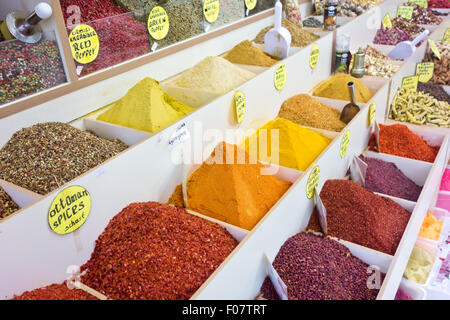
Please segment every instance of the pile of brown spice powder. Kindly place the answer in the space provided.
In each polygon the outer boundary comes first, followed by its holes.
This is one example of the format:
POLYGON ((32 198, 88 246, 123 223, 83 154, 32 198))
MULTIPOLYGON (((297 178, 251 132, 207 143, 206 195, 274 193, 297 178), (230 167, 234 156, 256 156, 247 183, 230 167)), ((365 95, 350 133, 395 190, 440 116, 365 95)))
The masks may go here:
POLYGON ((5 191, 4 189, 0 187, 0 220, 2 220, 16 211, 19 210, 19 207, 11 198, 5 191))
POLYGON ((182 209, 154 202, 132 203, 125 208, 111 220, 106 228, 96 241, 95 248, 89 261, 81 267, 82 271, 87 270, 86 274, 81 278, 81 282, 104 294, 110 299, 137 300, 172 300, 189 299, 234 249, 238 243, 227 231, 219 225, 192 215, 182 209))
MULTIPOLYGON (((282 26, 286 28, 290 32, 291 36, 291 46, 296 47, 304 47, 317 40, 321 37, 301 28, 294 23, 286 19, 282 19, 282 26)), ((254 42, 258 44, 263 44, 265 35, 268 31, 274 27, 273 25, 261 30, 255 38, 254 42)))
MULTIPOLYGON (((367 271, 369 266, 358 258, 352 255, 348 248, 332 239, 305 232, 301 232, 291 237, 283 244, 274 261, 273 266, 287 287, 288 300, 375 300, 379 290, 368 288, 367 283, 370 275, 367 271)), ((269 277, 263 283, 261 290, 263 298, 271 300, 280 300, 269 277)))
POLYGON ((14 296, 12 300, 98 300, 96 297, 82 290, 74 288, 75 289, 69 289, 65 283, 60 284, 54 284, 44 287, 25 292, 18 296, 14 296))
POLYGON ((53 122, 46 122, 22 129, 15 133, 0 151, 0 178, 39 194, 45 195, 87 171, 126 149, 128 146, 118 140, 111 141, 100 138, 89 132, 83 131, 65 123, 53 122))
POLYGON ((278 116, 289 120, 299 125, 339 132, 347 125, 340 120, 340 112, 336 109, 330 107, 316 99, 313 98, 307 94, 299 94, 284 101, 279 112, 278 116))
MULTIPOLYGON (((379 196, 354 182, 349 180, 327 180, 324 185, 320 193, 321 199, 327 211, 327 221, 328 235, 346 240, 387 254, 394 255, 410 217, 410 213, 405 209, 391 199, 379 196)), ((321 229, 316 209, 315 208, 309 222, 308 229, 321 233, 321 229)))
POLYGON ((278 62, 279 60, 272 57, 260 49, 255 47, 250 41, 246 40, 241 42, 237 45, 232 48, 224 57, 227 60, 233 63, 239 64, 260 66, 265 67, 270 67, 278 62))

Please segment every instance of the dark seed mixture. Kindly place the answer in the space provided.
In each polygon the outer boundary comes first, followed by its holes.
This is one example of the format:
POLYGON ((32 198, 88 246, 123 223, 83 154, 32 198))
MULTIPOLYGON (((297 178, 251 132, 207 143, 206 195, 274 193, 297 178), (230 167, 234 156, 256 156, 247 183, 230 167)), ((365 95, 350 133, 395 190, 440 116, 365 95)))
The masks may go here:
POLYGON ((20 209, 18 206, 4 190, 4 189, 0 187, 0 220, 2 220, 16 211, 20 209))
MULTIPOLYGON (((324 185, 320 193, 320 197, 327 211, 327 221, 328 235, 346 240, 387 254, 394 255, 410 217, 410 213, 393 201, 389 199, 375 194, 352 181, 346 180, 327 180, 324 185)), ((321 232, 321 228, 316 210, 314 210, 309 223, 308 228, 314 231, 321 232)))
POLYGON ((48 122, 34 125, 17 131, 0 151, 0 178, 37 193, 44 195, 48 193, 126 149, 127 145, 118 140, 111 141, 100 138, 91 133, 75 128, 68 124, 55 122, 48 122))
POLYGON ((44 40, 36 44, 30 44, 17 41, 8 41, 0 45, 0 104, 10 102, 14 100, 58 85, 66 82, 65 74, 58 47, 55 41, 48 40, 44 40))
POLYGON ((189 299, 214 271, 234 249, 238 243, 225 229, 216 224, 189 214, 182 209, 154 202, 132 203, 125 208, 111 220, 106 228, 96 241, 95 248, 89 261, 80 268, 88 272, 82 277, 81 282, 113 299, 138 300, 170 300, 189 299))
POLYGON ((388 162, 382 160, 360 156, 361 159, 368 164, 365 181, 365 188, 371 191, 389 195, 416 202, 423 188, 417 185, 410 179, 400 171, 394 163, 388 162))
MULTIPOLYGON (((287 287, 287 293, 289 300, 375 300, 379 290, 375 289, 369 289, 367 284, 369 276, 368 270, 369 266, 358 258, 352 255, 348 248, 332 239, 315 235, 311 233, 301 232, 288 239, 282 246, 273 263, 275 269, 287 287)), ((267 276, 261 288, 261 292, 266 299, 275 300, 279 299, 270 279, 267 276)))
POLYGON ((36 289, 31 291, 27 291, 22 294, 18 296, 14 296, 13 300, 97 300, 97 298, 90 294, 82 290, 74 288, 75 289, 69 289, 65 283, 60 284, 54 284, 41 288, 36 289))
POLYGON ((436 85, 429 83, 423 83, 419 82, 418 84, 417 91, 420 92, 424 92, 429 94, 435 98, 439 101, 444 101, 448 103, 450 103, 450 95, 441 87, 443 86, 436 85))

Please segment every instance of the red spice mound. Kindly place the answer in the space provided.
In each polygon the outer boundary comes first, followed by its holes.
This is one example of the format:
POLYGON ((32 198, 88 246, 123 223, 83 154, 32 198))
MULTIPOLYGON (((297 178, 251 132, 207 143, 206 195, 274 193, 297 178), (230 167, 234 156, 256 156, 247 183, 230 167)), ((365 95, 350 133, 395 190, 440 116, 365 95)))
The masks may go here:
POLYGON ((182 209, 154 202, 132 203, 125 208, 111 220, 106 228, 96 241, 96 245, 90 259, 81 269, 88 272, 82 277, 81 282, 106 295, 109 299, 162 300, 189 299, 203 283, 235 248, 238 243, 225 229, 214 223, 189 214, 182 209))
POLYGON ((386 125, 380 124, 379 144, 380 150, 377 150, 374 134, 371 138, 369 145, 369 149, 375 151, 418 160, 429 162, 434 162, 439 150, 440 146, 430 146, 419 136, 411 131, 407 126, 402 124, 386 125))
MULTIPOLYGON (((287 293, 289 300, 372 300, 376 299, 379 289, 369 289, 367 283, 372 273, 368 273, 368 265, 356 257, 352 255, 348 248, 334 240, 309 233, 301 232, 288 239, 282 246, 273 263, 275 269, 287 287, 287 293)), ((278 300, 279 298, 270 279, 267 276, 261 288, 261 292, 264 298, 271 300, 278 300)), ((380 274, 380 283, 384 275, 380 274)))
MULTIPOLYGON (((328 235, 346 240, 352 242, 392 255, 394 255, 410 217, 410 213, 402 207, 390 199, 379 196, 350 180, 327 180, 324 185, 320 193, 320 197, 327 211, 327 221, 328 235)), ((321 228, 315 208, 309 222, 308 228, 312 230, 321 232, 321 228)))
POLYGON ((75 289, 69 289, 65 283, 60 284, 54 284, 41 288, 36 289, 31 291, 27 291, 22 294, 18 296, 14 296, 13 300, 97 300, 97 298, 86 292, 82 290, 74 288, 75 289))
POLYGON ((75 12, 73 11, 68 12, 68 8, 71 6, 78 6, 81 12, 80 23, 82 23, 100 19, 108 17, 122 14, 128 12, 117 5, 111 0, 60 0, 60 2, 65 22, 67 23, 68 19, 72 17, 75 12))

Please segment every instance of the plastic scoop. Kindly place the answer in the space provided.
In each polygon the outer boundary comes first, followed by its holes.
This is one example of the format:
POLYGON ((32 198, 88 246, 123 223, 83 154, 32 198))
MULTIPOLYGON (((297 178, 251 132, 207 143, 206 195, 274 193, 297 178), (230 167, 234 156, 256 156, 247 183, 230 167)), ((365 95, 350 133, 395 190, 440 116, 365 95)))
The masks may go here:
POLYGON ((388 56, 392 59, 406 60, 408 58, 415 52, 416 46, 417 44, 426 38, 429 34, 429 30, 424 30, 421 34, 416 37, 412 42, 410 41, 403 41, 397 44, 395 48, 389 52, 388 56))
POLYGON ((351 81, 347 83, 351 99, 351 102, 344 106, 340 116, 340 120, 346 124, 348 124, 353 118, 360 110, 359 106, 356 104, 355 100, 356 100, 355 96, 354 87, 354 83, 351 81))
POLYGON ((275 57, 282 58, 286 58, 288 55, 291 42, 291 35, 287 29, 281 26, 282 12, 282 5, 279 0, 275 5, 275 17, 274 28, 270 29, 265 35, 264 39, 265 47, 265 52, 275 57))

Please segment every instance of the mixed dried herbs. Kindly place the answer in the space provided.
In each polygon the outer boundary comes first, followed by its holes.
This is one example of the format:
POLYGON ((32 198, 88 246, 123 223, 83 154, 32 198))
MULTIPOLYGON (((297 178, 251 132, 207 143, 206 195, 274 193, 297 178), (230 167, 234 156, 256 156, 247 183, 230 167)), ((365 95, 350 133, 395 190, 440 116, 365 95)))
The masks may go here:
POLYGON ((126 149, 127 145, 118 140, 111 141, 100 138, 91 133, 75 128, 68 124, 55 122, 48 122, 34 125, 16 132, 0 151, 0 178, 39 194, 45 195, 87 171, 126 149))
POLYGON ((20 209, 19 208, 18 206, 5 191, 4 189, 0 187, 0 220, 4 219, 5 218, 20 209))

